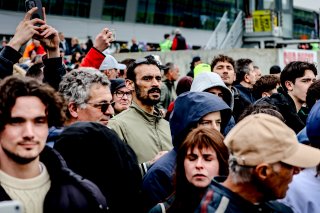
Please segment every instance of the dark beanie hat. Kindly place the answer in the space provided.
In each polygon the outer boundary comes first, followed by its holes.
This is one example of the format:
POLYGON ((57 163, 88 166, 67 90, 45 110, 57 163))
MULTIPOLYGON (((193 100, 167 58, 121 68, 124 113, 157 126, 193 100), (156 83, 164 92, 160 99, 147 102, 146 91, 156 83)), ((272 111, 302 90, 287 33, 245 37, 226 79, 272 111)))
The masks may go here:
POLYGON ((118 79, 112 79, 110 80, 111 84, 111 88, 109 89, 111 89, 111 93, 114 94, 115 91, 123 87, 125 87, 125 79, 121 78, 116 78, 118 79))
POLYGON ((191 64, 195 64, 193 63, 200 61, 202 59, 198 56, 194 56, 196 57, 193 57, 191 64))
POLYGON ((281 68, 277 65, 273 65, 275 66, 270 67, 270 74, 276 74, 281 73, 281 68))

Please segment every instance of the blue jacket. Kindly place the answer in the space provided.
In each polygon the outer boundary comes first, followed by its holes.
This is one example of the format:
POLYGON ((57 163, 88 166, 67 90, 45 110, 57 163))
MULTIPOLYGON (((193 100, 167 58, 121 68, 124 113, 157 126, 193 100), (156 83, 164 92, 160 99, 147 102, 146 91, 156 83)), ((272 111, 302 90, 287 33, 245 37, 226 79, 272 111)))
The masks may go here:
MULTIPOLYGON (((319 188, 320 180, 320 176, 315 174, 319 173, 318 172, 318 168, 308 168, 303 170, 298 174, 293 177, 293 180, 290 184, 286 196, 281 202, 291 207, 295 212, 300 213, 304 212, 313 213, 319 212, 320 205, 319 200, 320 192, 319 188)), ((320 148, 320 101, 317 101, 315 105, 312 108, 308 116, 306 124, 305 132, 309 139, 309 142, 312 146, 320 148)))
POLYGON ((205 92, 187 92, 182 94, 176 99, 174 108, 170 120, 170 126, 173 145, 174 149, 162 157, 157 161, 154 164, 143 178, 142 190, 146 208, 149 209, 158 203, 166 199, 173 191, 173 186, 172 182, 176 159, 177 150, 184 140, 191 128, 195 127, 200 119, 207 114, 211 112, 221 111, 222 121, 222 133, 231 116, 231 109, 222 99, 215 95, 205 92))
POLYGON ((312 108, 308 116, 306 123, 306 132, 309 139, 310 144, 315 147, 319 147, 320 149, 320 101, 317 101, 313 107, 312 108))

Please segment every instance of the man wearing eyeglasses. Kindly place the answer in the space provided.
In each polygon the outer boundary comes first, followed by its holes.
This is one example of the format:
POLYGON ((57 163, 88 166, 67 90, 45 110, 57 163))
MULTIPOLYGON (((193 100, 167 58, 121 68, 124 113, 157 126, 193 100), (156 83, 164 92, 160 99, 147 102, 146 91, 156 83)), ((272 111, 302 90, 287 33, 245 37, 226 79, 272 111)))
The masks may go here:
POLYGON ((168 151, 172 149, 170 130, 168 122, 162 118, 162 115, 156 105, 160 101, 161 87, 161 74, 159 65, 153 58, 144 58, 142 59, 138 59, 129 65, 127 73, 126 86, 129 90, 132 90, 132 103, 129 109, 119 114, 109 121, 108 126, 116 131, 121 139, 129 145, 136 153, 142 174, 145 174, 149 166, 157 160, 161 156, 168 151))
POLYGON ((74 70, 66 74, 63 78, 61 82, 59 87, 59 91, 63 96, 67 102, 67 112, 66 110, 67 120, 66 125, 69 125, 77 121, 92 121, 101 123, 107 125, 109 120, 113 116, 114 112, 112 105, 112 97, 109 86, 110 82, 106 76, 98 70, 93 68, 89 68, 81 67, 80 69, 74 70))
POLYGON ((126 89, 125 80, 122 78, 118 78, 116 79, 112 79, 110 80, 111 84, 111 91, 113 99, 113 107, 116 115, 127 109, 128 109, 131 104, 132 100, 132 91, 127 88, 126 89))

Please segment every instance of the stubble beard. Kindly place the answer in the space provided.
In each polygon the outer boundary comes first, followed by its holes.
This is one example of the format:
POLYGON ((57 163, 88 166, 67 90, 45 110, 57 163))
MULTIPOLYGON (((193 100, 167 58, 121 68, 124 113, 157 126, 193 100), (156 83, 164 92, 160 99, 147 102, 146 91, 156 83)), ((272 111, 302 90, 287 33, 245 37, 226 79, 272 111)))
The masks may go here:
POLYGON ((22 165, 25 165, 35 160, 38 156, 34 157, 28 157, 30 158, 22 157, 10 151, 3 147, 2 148, 3 150, 6 155, 15 162, 22 165))
POLYGON ((153 88, 148 91, 148 93, 147 98, 143 98, 141 94, 141 91, 138 85, 135 85, 136 98, 142 102, 144 104, 148 106, 153 106, 157 105, 160 101, 160 95, 158 99, 151 99, 149 96, 150 91, 155 90, 159 90, 161 95, 161 90, 158 88, 153 88))

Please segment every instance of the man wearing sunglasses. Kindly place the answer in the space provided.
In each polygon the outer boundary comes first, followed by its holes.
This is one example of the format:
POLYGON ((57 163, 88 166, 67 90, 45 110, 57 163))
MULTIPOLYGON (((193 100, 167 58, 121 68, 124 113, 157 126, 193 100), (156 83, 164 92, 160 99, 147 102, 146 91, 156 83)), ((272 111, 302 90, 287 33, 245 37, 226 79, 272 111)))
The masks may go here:
POLYGON ((141 59, 137 59, 128 66, 126 84, 127 88, 132 91, 132 103, 129 109, 119 114, 109 121, 108 126, 116 131, 121 139, 129 145, 135 151, 143 174, 147 171, 148 167, 167 151, 172 149, 170 130, 168 122, 162 118, 162 116, 156 105, 160 101, 161 87, 161 73, 158 63, 152 58, 145 58, 141 59))
POLYGON ((116 115, 127 109, 128 109, 131 104, 132 100, 132 91, 127 88, 126 89, 125 80, 122 78, 118 78, 116 79, 112 79, 110 80, 111 84, 111 91, 113 98, 113 107, 116 115))
POLYGON ((61 82, 59 87, 59 91, 63 96, 67 102, 67 120, 66 125, 69 125, 77 121, 92 121, 101 123, 107 125, 110 118, 113 116, 114 112, 112 105, 112 97, 109 86, 110 86, 110 82, 105 75, 98 70, 93 68, 89 68, 81 67, 80 69, 74 70, 66 74, 63 78, 61 82))

